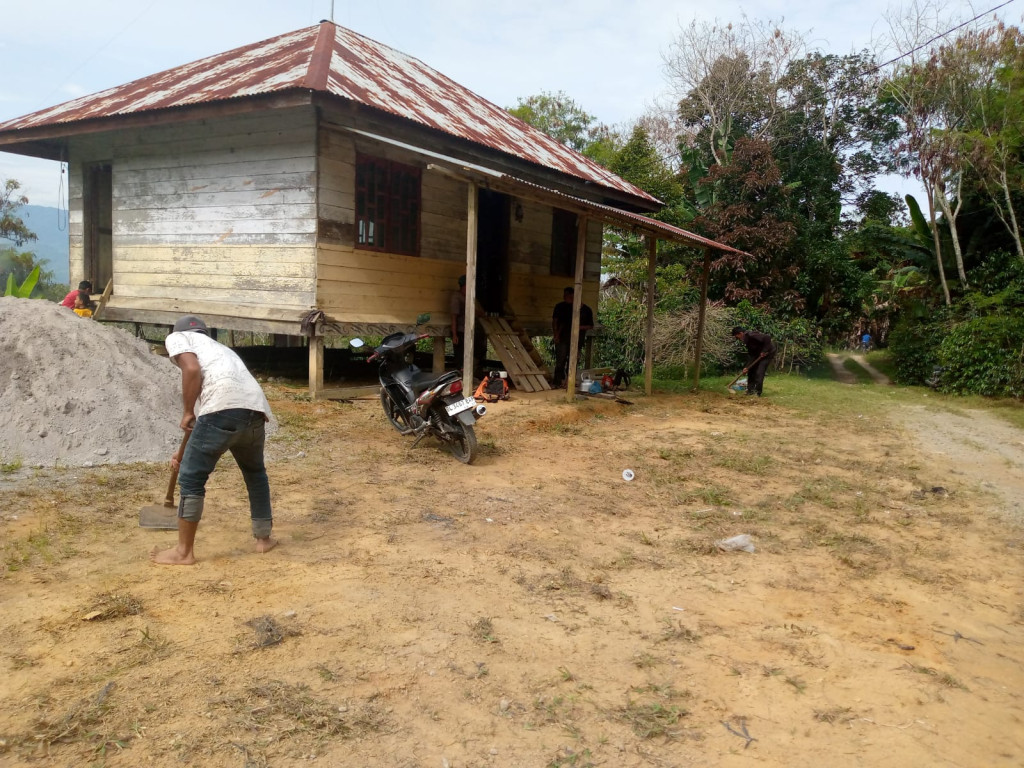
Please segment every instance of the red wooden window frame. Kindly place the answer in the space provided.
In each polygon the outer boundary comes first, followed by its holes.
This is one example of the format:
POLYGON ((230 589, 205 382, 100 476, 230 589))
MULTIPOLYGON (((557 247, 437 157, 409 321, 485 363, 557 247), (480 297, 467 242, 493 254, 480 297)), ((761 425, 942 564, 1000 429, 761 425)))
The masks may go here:
POLYGON ((358 154, 356 164, 356 221, 355 246, 361 249, 415 256, 420 253, 421 170, 416 167, 373 156, 358 154))

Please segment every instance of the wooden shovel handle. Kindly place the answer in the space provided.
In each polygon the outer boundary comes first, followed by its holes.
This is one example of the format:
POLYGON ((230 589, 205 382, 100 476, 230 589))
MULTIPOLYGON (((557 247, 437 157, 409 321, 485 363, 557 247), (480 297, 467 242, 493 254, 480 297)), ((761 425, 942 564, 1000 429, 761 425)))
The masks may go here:
MULTIPOLYGON (((179 472, 178 467, 172 467, 172 470, 164 503, 164 507, 174 508, 176 505, 174 499, 174 490, 177 480, 179 472)), ((185 430, 179 448, 179 453, 183 454, 192 430, 185 430)))

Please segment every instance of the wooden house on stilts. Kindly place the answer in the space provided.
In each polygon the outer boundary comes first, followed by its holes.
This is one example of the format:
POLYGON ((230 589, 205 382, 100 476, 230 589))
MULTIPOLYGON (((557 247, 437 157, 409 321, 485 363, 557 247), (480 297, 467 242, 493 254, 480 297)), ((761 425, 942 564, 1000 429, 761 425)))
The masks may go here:
POLYGON ((216 328, 309 336, 310 390, 322 391, 323 333, 380 334, 410 327, 418 313, 430 312, 436 351, 450 332, 449 299, 461 274, 469 275, 467 297, 492 314, 512 314, 528 335, 549 332, 551 312, 567 284, 576 284, 577 318, 580 300, 597 307, 603 225, 608 223, 643 233, 650 238, 652 271, 656 239, 671 239, 714 250, 723 246, 643 216, 661 207, 656 199, 413 58, 327 21, 318 25, 249 45, 0 124, 0 150, 66 162, 69 172, 71 282, 89 278, 98 287, 113 285, 103 319, 169 325, 182 314, 198 314, 216 328))

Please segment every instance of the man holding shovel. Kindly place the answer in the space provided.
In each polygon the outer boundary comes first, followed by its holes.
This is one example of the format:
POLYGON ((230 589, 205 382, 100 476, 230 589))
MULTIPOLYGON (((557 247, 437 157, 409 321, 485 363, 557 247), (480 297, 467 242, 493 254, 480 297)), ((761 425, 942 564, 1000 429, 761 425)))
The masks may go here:
POLYGON ((732 335, 747 347, 748 361, 742 372, 748 375, 747 395, 760 397, 762 393, 763 382, 767 368, 776 351, 776 347, 769 335, 754 331, 745 330, 739 326, 732 328, 732 335))
POLYGON ((248 492, 255 549, 261 553, 269 551, 278 543, 271 538, 272 520, 269 485, 264 462, 265 423, 270 418, 270 407, 260 386, 233 351, 210 338, 205 323, 196 316, 185 316, 177 321, 165 342, 170 359, 182 372, 183 414, 180 427, 192 435, 171 458, 172 465, 179 470, 178 545, 163 551, 154 548, 150 556, 155 564, 190 565, 195 563, 193 547, 205 500, 205 484, 221 456, 228 451, 232 453, 242 473, 248 492))

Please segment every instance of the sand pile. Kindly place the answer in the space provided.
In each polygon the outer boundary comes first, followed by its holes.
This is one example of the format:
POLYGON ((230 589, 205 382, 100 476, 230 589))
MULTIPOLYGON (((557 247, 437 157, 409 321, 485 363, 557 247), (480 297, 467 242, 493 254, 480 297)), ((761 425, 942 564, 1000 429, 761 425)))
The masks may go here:
POLYGON ((46 301, 0 297, 0 461, 8 463, 19 461, 26 466, 83 466, 169 459, 180 439, 179 423, 181 410, 179 370, 166 358, 152 354, 147 344, 120 329, 78 317, 72 311, 46 301))

